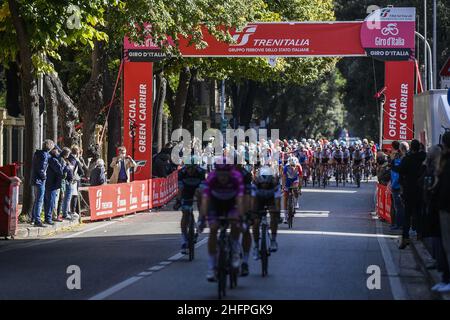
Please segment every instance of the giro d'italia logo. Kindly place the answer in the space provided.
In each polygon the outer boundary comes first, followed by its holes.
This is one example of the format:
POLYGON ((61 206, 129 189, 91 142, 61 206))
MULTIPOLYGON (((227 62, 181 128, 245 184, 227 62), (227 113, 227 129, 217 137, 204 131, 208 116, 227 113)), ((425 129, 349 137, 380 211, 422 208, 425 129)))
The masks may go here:
POLYGON ((257 26, 253 25, 252 25, 242 28, 244 29, 240 32, 236 32, 236 33, 237 34, 233 35, 233 39, 237 42, 236 44, 232 44, 232 46, 243 46, 247 44, 251 35, 252 35, 256 32, 257 26))

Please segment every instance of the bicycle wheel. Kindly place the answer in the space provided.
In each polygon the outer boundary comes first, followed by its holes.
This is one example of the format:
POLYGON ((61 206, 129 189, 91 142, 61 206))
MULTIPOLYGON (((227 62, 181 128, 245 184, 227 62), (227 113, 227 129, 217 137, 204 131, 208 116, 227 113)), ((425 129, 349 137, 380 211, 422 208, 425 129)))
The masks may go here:
POLYGON ((188 243, 189 257, 189 261, 192 261, 194 258, 195 247, 194 238, 195 237, 194 232, 195 234, 194 225, 194 217, 192 212, 191 212, 188 226, 189 230, 188 231, 188 243))
POLYGON ((227 272, 226 267, 228 262, 227 255, 225 251, 225 245, 223 241, 219 241, 219 249, 218 270, 218 300, 222 299, 222 297, 226 296, 226 284, 227 272))
POLYGON ((265 224, 261 224, 261 234, 260 240, 261 242, 260 247, 261 263, 262 271, 262 275, 264 278, 267 274, 268 262, 268 257, 267 236, 267 227, 265 224))
POLYGON ((294 201, 294 197, 291 193, 290 197, 290 201, 288 213, 288 227, 289 229, 292 228, 293 224, 293 217, 295 213, 294 201))
POLYGON ((344 187, 345 187, 347 176, 347 168, 344 168, 342 174, 342 183, 344 187))
POLYGON ((335 170, 336 186, 337 187, 339 186, 340 172, 340 171, 337 167, 335 170))

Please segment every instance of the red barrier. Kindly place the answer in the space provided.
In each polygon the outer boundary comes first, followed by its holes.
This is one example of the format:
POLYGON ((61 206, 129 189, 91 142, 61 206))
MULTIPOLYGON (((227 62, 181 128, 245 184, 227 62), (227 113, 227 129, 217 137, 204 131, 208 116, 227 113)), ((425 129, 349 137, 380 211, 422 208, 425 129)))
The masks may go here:
POLYGON ((385 199, 385 221, 389 223, 393 222, 392 221, 391 217, 392 201, 392 195, 390 187, 390 185, 389 184, 386 188, 385 199))
POLYGON ((391 223, 391 216, 392 200, 390 187, 381 184, 377 184, 377 189, 376 193, 377 197, 376 206, 376 210, 377 214, 380 219, 389 223, 391 223))
POLYGON ((89 197, 90 217, 92 221, 129 214, 141 211, 145 211, 152 208, 159 207, 167 203, 176 195, 178 188, 178 172, 176 171, 166 178, 158 178, 147 180, 141 180, 128 183, 104 185, 88 188, 89 197))
POLYGON ((377 184, 377 214, 380 219, 384 220, 385 218, 385 192, 386 186, 379 184, 377 184))

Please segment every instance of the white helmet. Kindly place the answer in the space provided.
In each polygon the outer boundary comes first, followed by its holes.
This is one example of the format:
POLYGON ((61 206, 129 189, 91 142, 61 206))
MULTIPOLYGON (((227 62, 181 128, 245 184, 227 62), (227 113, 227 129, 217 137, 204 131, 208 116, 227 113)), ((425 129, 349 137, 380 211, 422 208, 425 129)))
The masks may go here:
POLYGON ((291 156, 291 157, 288 158, 288 164, 292 166, 292 165, 296 165, 296 158, 291 156))

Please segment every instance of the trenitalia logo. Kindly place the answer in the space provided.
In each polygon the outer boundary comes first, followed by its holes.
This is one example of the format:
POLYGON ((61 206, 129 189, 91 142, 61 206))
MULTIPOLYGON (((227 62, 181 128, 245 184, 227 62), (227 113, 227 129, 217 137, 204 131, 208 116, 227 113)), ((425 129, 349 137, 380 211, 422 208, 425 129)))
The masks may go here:
POLYGON ((384 18, 386 18, 389 14, 391 10, 389 9, 382 9, 381 13, 381 17, 384 18))
POLYGON ((251 35, 252 35, 256 32, 257 26, 251 25, 250 26, 246 26, 242 31, 243 32, 237 32, 234 36, 233 34, 233 39, 237 42, 240 38, 240 42, 239 42, 230 46, 243 46, 247 44, 251 35))

